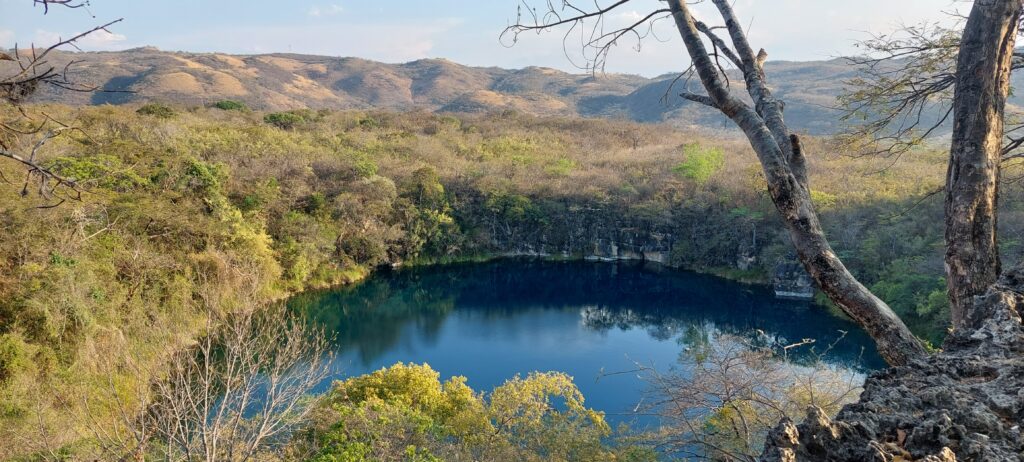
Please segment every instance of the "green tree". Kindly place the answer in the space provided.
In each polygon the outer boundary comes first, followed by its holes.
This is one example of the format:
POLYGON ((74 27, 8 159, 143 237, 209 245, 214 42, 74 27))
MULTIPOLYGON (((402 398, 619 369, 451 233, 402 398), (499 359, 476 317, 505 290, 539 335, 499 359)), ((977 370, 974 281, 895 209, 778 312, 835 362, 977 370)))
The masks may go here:
POLYGON ((683 178, 689 179, 700 185, 706 184, 712 176, 723 168, 725 164, 724 152, 721 148, 713 147, 705 147, 697 143, 686 144, 683 150, 684 160, 672 168, 673 173, 683 178))
POLYGON ((602 413, 585 407, 583 397, 568 375, 560 373, 533 373, 525 378, 515 377, 486 395, 474 391, 466 385, 464 377, 453 377, 442 383, 439 374, 428 365, 399 364, 338 383, 326 399, 323 410, 316 423, 298 444, 310 445, 317 453, 310 459, 317 462, 471 460, 510 461, 570 461, 653 460, 653 454, 630 445, 613 448, 603 442, 612 433, 602 413))

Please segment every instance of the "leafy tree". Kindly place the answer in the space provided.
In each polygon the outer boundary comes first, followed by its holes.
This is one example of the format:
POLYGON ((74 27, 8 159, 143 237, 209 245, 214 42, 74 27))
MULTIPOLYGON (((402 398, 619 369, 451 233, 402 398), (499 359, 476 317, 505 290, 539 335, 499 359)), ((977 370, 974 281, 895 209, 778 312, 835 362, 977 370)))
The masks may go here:
POLYGON ((217 102, 212 106, 220 110, 231 111, 248 112, 249 110, 248 106, 241 102, 232 100, 223 100, 217 102))
POLYGON ((316 423, 297 444, 317 452, 310 460, 321 462, 348 461, 477 460, 508 461, 653 460, 653 454, 628 445, 612 448, 602 441, 612 433, 601 413, 585 407, 583 398, 569 376, 559 373, 532 373, 527 378, 515 377, 485 396, 466 386, 465 377, 453 377, 442 383, 439 374, 427 365, 399 364, 338 383, 327 397, 316 423))
POLYGON ((716 147, 703 147, 696 143, 692 143, 685 146, 683 152, 684 160, 672 169, 673 173, 693 181, 700 185, 704 185, 712 176, 723 168, 725 163, 724 158, 724 151, 716 147))
POLYGON ((402 186, 402 196, 410 198, 417 207, 436 210, 445 208, 447 205, 444 187, 436 170, 432 167, 427 166, 420 168, 413 172, 412 176, 402 186))
POLYGON ((151 103, 141 106, 136 112, 141 115, 145 115, 165 119, 176 117, 176 111, 171 107, 165 104, 157 103, 151 103))
POLYGON ((290 112, 280 112, 268 114, 264 117, 264 121, 267 123, 282 129, 290 129, 294 128, 301 123, 305 122, 305 118, 298 114, 290 112))

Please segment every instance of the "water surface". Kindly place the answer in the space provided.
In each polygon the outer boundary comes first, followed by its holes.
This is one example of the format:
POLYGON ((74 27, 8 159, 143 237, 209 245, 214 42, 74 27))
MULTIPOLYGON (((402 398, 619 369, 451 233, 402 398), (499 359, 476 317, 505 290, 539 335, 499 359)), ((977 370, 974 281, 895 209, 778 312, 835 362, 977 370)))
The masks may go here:
MULTIPOLYGON (((427 363, 445 377, 463 375, 473 389, 487 391, 515 375, 538 371, 563 371, 573 376, 590 406, 608 413, 610 422, 633 422, 632 412, 643 398, 645 383, 633 373, 614 374, 635 369, 640 364, 666 370, 676 365, 680 352, 690 344, 725 333, 739 335, 761 344, 790 344, 809 338, 816 339, 816 351, 835 342, 826 360, 864 371, 884 366, 868 336, 854 324, 810 303, 776 300, 768 288, 735 283, 715 277, 638 263, 554 262, 531 260, 500 260, 495 262, 427 267, 383 272, 356 286, 330 291, 304 294, 291 299, 290 305, 311 315, 335 336, 336 359, 332 365, 333 379, 362 374, 400 362, 427 363)), ((812 349, 805 347, 793 355, 796 362, 813 356, 812 349)))

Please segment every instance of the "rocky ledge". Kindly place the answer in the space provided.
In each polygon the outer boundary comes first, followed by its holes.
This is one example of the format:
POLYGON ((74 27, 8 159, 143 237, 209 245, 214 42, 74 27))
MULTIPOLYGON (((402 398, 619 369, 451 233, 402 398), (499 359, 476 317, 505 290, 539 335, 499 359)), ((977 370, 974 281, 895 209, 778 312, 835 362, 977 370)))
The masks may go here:
POLYGON ((793 462, 812 461, 922 461, 935 462, 966 461, 1024 461, 1024 442, 1021 427, 1024 422, 1024 327, 1020 318, 1024 307, 1024 270, 1018 268, 1004 276, 997 285, 975 300, 987 318, 978 330, 952 334, 944 345, 943 352, 907 366, 892 368, 874 374, 866 381, 864 391, 858 402, 845 407, 833 421, 819 409, 811 408, 802 424, 785 420, 770 433, 760 460, 793 462))

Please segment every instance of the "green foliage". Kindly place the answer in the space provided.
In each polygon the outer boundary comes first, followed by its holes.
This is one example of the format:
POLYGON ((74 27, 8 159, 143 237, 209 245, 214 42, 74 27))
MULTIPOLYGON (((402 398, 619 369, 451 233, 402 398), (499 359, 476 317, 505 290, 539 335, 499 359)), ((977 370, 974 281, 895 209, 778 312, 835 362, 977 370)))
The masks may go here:
POLYGON ((373 236, 356 235, 342 241, 339 245, 339 251, 356 263, 368 267, 376 267, 384 264, 388 262, 388 247, 386 243, 374 238, 373 236))
POLYGON ((313 122, 319 119, 319 114, 307 109, 294 110, 283 112, 270 113, 264 116, 264 122, 275 126, 282 129, 289 130, 296 128, 300 125, 306 123, 313 122))
POLYGON ((72 157, 59 157, 49 163, 50 168, 67 178, 84 185, 95 185, 102 188, 122 192, 128 191, 136 187, 148 184, 148 180, 142 177, 132 169, 125 167, 119 157, 108 154, 100 154, 94 156, 72 157))
POLYGON ((485 204, 485 208, 500 220, 507 222, 520 222, 538 218, 540 211, 529 197, 519 194, 511 193, 504 191, 493 191, 487 197, 485 204))
POLYGON ((461 232, 453 217, 444 187, 435 169, 431 167, 423 167, 415 171, 409 179, 402 185, 400 197, 407 201, 396 201, 396 214, 408 232, 401 252, 404 258, 415 259, 424 248, 434 256, 446 256, 457 248, 461 232))
POLYGON ((157 103, 150 103, 139 108, 136 112, 141 115, 146 115, 166 119, 172 118, 177 115, 175 110, 168 105, 157 103))
POLYGON ((437 210, 446 207, 445 189, 436 170, 432 167, 427 166, 416 170, 409 179, 402 186, 402 196, 410 198, 418 207, 437 210))
POLYGON ((227 204, 222 189, 222 184, 227 178, 227 172, 222 164, 211 164, 193 158, 186 161, 184 174, 181 179, 181 187, 186 191, 203 200, 206 204, 210 212, 223 210, 227 204))
POLYGON ((363 155, 355 160, 354 167, 358 175, 363 178, 370 178, 376 175, 379 169, 378 165, 368 158, 363 155))
POLYGON ((463 377, 453 377, 442 383, 439 374, 427 365, 400 364, 339 383, 325 399, 323 412, 304 441, 319 451, 312 461, 428 460, 555 461, 600 460, 621 460, 618 454, 631 454, 635 461, 645 452, 634 446, 608 447, 603 440, 612 434, 602 414, 585 407, 583 398, 570 377, 560 373, 534 373, 525 378, 517 377, 496 388, 486 396, 469 389, 463 377))
POLYGON ((246 212, 251 212, 259 209, 263 204, 262 198, 257 195, 250 194, 242 197, 237 206, 241 211, 246 212))
POLYGON ((533 139, 525 137, 510 136, 506 135, 486 140, 478 148, 480 155, 486 159, 492 159, 503 160, 510 163, 518 165, 527 165, 534 162, 534 157, 539 147, 533 139))
POLYGON ((706 184, 710 178, 724 167, 724 152, 721 148, 701 146, 699 143, 692 143, 684 146, 683 150, 684 160, 672 168, 673 173, 679 176, 693 181, 701 185, 706 184))
POLYGON ((812 189, 810 193, 812 201, 819 211, 835 208, 838 203, 838 196, 825 192, 812 189))
POLYGON ((327 198, 322 192, 315 192, 306 199, 305 206, 306 213, 316 216, 325 212, 327 208, 327 198))
POLYGON ((60 254, 55 252, 50 252, 50 264, 55 266, 74 267, 77 263, 76 259, 66 257, 60 254))
POLYGON ((559 158, 551 163, 546 167, 546 171, 550 174, 555 176, 566 177, 576 168, 575 162, 570 159, 564 158, 559 158))
POLYGON ((214 104, 213 107, 221 110, 230 111, 249 112, 248 106, 241 102, 232 100, 222 100, 214 104))
POLYGON ((921 258, 911 257, 894 261, 885 267, 880 280, 870 287, 871 291, 884 300, 887 300, 891 308, 911 325, 923 323, 932 323, 927 329, 918 330, 928 334, 925 338, 934 343, 941 341, 941 335, 949 325, 949 306, 945 279, 923 273, 915 267, 923 263, 921 258))
POLYGON ((378 119, 371 116, 365 116, 358 119, 357 126, 363 129, 372 130, 381 127, 381 123, 378 119))
POLYGON ((2 334, 0 337, 0 387, 17 374, 22 371, 28 368, 30 359, 28 353, 29 346, 25 342, 18 334, 2 334))

